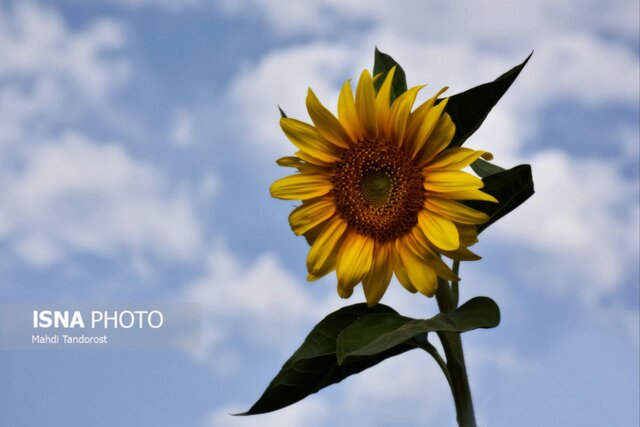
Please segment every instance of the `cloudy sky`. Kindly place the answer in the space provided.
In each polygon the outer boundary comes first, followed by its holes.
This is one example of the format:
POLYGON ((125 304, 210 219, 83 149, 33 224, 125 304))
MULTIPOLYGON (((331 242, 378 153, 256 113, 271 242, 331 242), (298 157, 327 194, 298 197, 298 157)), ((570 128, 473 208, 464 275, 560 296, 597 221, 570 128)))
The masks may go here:
MULTIPOLYGON (((340 85, 372 65, 374 45, 391 54, 404 66, 410 85, 428 83, 424 97, 447 84, 452 94, 492 79, 536 51, 521 76, 467 145, 492 151, 499 165, 532 164, 537 193, 525 205, 486 231, 476 249, 485 259, 462 265, 462 298, 488 294, 502 306, 502 326, 464 336, 478 420, 485 426, 632 426, 639 421, 639 43, 638 2, 633 0, 495 1, 457 2, 432 1, 332 0, 198 0, 0 1, 0 302, 130 303, 197 302, 203 306, 203 347, 198 351, 0 351, 0 424, 10 426, 329 426, 454 426, 454 410, 445 381, 427 354, 407 353, 277 413, 245 419, 227 415, 249 407, 312 326, 331 310, 365 299, 359 291, 348 302, 338 299, 332 277, 311 284, 305 281, 306 242, 292 234, 286 220, 292 204, 269 198, 268 184, 286 174, 273 160, 294 150, 278 129, 278 103, 293 117, 307 118, 303 101, 309 85, 327 105, 334 106, 340 85)), ((425 317, 436 313, 435 301, 409 294, 394 282, 383 301, 408 315, 425 317)))

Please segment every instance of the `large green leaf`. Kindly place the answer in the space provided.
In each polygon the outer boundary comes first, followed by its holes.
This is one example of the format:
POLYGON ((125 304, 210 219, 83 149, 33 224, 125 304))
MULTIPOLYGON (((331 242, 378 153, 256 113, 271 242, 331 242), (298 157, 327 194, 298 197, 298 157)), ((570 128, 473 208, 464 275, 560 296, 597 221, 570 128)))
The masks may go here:
POLYGON ((385 359, 415 348, 408 345, 399 345, 388 351, 362 361, 342 366, 338 364, 336 354, 336 340, 340 332, 358 320, 382 313, 396 313, 390 307, 379 304, 371 308, 364 304, 356 304, 341 309, 329 315, 314 327, 301 346, 284 365, 259 399, 248 411, 239 415, 250 415, 270 412, 290 405, 323 388, 340 381, 349 376, 375 365, 385 359))
POLYGON ((496 327, 500 321, 500 313, 497 304, 488 297, 477 297, 470 300, 449 314, 440 313, 430 319, 424 320, 408 318, 393 312, 382 312, 364 317, 354 322, 339 334, 337 344, 337 355, 339 364, 345 363, 349 366, 356 361, 364 360, 394 349, 398 346, 406 346, 407 342, 417 336, 430 332, 463 332, 479 328, 489 328, 496 327))
POLYGON ((396 65, 396 69, 392 85, 391 96, 390 101, 392 101, 407 90, 407 85, 405 73, 401 66, 389 55, 379 51, 376 46, 374 57, 374 66, 373 70, 374 76, 379 75, 379 76, 374 85, 375 91, 377 93, 384 81, 389 71, 396 65))
POLYGON ((469 201, 465 203, 469 206, 490 215, 490 220, 487 222, 478 226, 478 234, 498 220, 516 208, 534 194, 534 188, 530 164, 517 166, 511 169, 485 176, 482 180, 484 183, 483 191, 495 197, 499 203, 495 203, 480 201, 469 201))
POLYGON ((478 129, 491 110, 509 88, 529 60, 533 52, 520 64, 511 69, 491 82, 480 85, 458 94, 451 96, 446 106, 445 110, 451 117, 456 127, 454 138, 449 146, 452 147, 459 147, 478 129))

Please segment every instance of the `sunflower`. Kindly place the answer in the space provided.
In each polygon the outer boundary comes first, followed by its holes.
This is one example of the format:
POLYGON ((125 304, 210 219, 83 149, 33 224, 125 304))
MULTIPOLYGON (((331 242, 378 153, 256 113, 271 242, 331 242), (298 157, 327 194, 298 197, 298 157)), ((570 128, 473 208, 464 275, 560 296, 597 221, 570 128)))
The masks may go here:
POLYGON ((437 102, 446 87, 411 112, 416 96, 423 86, 413 87, 391 102, 391 90, 395 67, 388 73, 376 95, 374 81, 367 70, 362 71, 354 97, 349 79, 343 86, 339 96, 337 117, 321 104, 310 88, 305 102, 313 125, 291 118, 282 118, 280 124, 286 136, 299 150, 292 156, 279 159, 278 165, 297 168, 298 172, 274 182, 270 189, 272 197, 303 202, 290 213, 289 222, 296 235, 304 235, 311 246, 307 259, 308 280, 315 280, 336 269, 338 294, 347 299, 357 284, 362 283, 367 303, 371 306, 379 302, 386 290, 393 274, 407 290, 433 297, 438 285, 438 278, 460 280, 441 258, 441 254, 456 260, 475 260, 480 258, 467 248, 477 241, 476 225, 488 221, 488 216, 459 202, 466 200, 497 201, 480 190, 484 184, 479 178, 461 170, 480 157, 491 160, 491 153, 465 148, 447 148, 455 133, 455 126, 445 109, 449 98, 437 102))

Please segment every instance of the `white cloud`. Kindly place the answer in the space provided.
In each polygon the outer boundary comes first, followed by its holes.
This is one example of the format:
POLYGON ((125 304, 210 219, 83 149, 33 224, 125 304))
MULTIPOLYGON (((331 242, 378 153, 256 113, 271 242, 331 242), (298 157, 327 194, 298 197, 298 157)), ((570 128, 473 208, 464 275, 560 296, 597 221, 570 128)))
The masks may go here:
POLYGON ((638 5, 624 0, 606 2, 595 0, 580 2, 576 0, 559 3, 551 0, 532 2, 483 0, 469 3, 411 0, 389 2, 382 0, 314 0, 293 4, 286 0, 226 0, 222 9, 231 14, 257 16, 272 26, 273 31, 284 34, 326 34, 338 31, 357 32, 367 25, 377 27, 390 27, 402 34, 423 34, 434 40, 450 39, 471 40, 505 45, 520 43, 532 34, 551 33, 589 29, 623 36, 632 41, 637 32, 638 20, 638 5))
POLYGON ((525 358, 512 348, 497 348, 495 347, 487 348, 476 345, 471 346, 467 345, 465 348, 465 358, 470 370, 474 370, 478 372, 482 371, 485 367, 494 367, 508 374, 516 372, 521 372, 532 368, 532 361, 525 358))
POLYGON ((103 2, 112 3, 129 8, 137 9, 140 8, 150 8, 163 10, 171 12, 176 12, 182 10, 188 10, 197 9, 209 5, 213 5, 213 2, 206 0, 102 0, 103 2))
POLYGON ((640 89, 638 78, 640 66, 637 54, 626 46, 586 33, 576 33, 559 35, 554 37, 541 37, 534 39, 536 53, 525 71, 530 78, 523 78, 521 84, 530 100, 544 106, 555 101, 559 98, 574 100, 587 104, 594 105, 610 102, 621 102, 630 105, 637 104, 637 94, 640 89))
POLYGON ((352 65, 347 46, 340 46, 324 43, 311 43, 283 49, 268 53, 256 64, 246 67, 234 81, 228 95, 229 101, 237 110, 237 119, 234 123, 235 127, 244 131, 247 143, 263 152, 267 152, 273 155, 287 155, 295 151, 295 147, 287 142, 283 137, 278 122, 280 116, 277 107, 281 106, 288 116, 302 118, 307 117, 305 106, 306 88, 311 87, 324 103, 331 108, 337 101, 337 88, 352 65))
POLYGON ((27 234, 24 238, 17 242, 15 246, 16 253, 28 264, 37 268, 49 266, 60 259, 61 255, 59 248, 45 236, 36 234, 31 235, 27 234))
POLYGON ((80 135, 66 134, 60 138, 25 149, 20 159, 21 166, 2 173, 0 191, 3 195, 3 202, 0 206, 0 239, 10 242, 25 261, 35 266, 42 266, 60 259, 69 252, 79 251, 100 255, 113 255, 123 252, 131 254, 148 254, 169 258, 187 259, 193 256, 201 244, 201 230, 189 196, 172 190, 165 177, 153 167, 134 158, 120 146, 112 143, 97 144, 80 135))
POLYGON ((337 305, 338 299, 334 297, 329 302, 323 298, 320 302, 311 295, 307 288, 311 286, 323 286, 323 283, 305 283, 292 275, 273 254, 265 254, 249 264, 239 259, 222 245, 218 245, 207 257, 203 275, 185 288, 184 297, 188 300, 198 303, 202 308, 205 324, 202 351, 194 356, 200 359, 212 361, 215 369, 220 352, 224 352, 232 339, 240 339, 254 345, 265 346, 273 350, 293 349, 300 344, 312 326, 337 305))
POLYGON ((70 29, 60 14, 46 7, 30 2, 19 2, 10 7, 0 6, 0 54, 3 58, 0 64, 0 144, 24 142, 44 138, 53 125, 68 125, 90 108, 104 103, 111 92, 126 82, 129 72, 129 63, 120 56, 125 42, 125 32, 117 22, 107 19, 94 21, 84 29, 78 31, 70 29))
POLYGON ((6 11, 0 8, 0 51, 3 55, 3 60, 0 66, 0 77, 17 76, 24 78, 43 78, 44 76, 64 80, 78 86, 81 90, 94 96, 104 96, 109 90, 118 85, 127 77, 128 67, 127 63, 112 57, 107 59, 105 55, 121 49, 124 43, 124 34, 122 29, 115 21, 104 19, 95 22, 82 32, 72 32, 57 13, 38 5, 26 2, 16 4, 12 10, 6 11))
MULTIPOLYGON (((125 31, 118 22, 108 19, 94 20, 82 29, 72 29, 58 12, 39 4, 26 2, 0 8, 0 53, 3 59, 0 65, 0 144, 6 145, 0 155, 3 165, 0 188, 4 200, 0 208, 0 237, 20 259, 34 267, 41 268, 64 260, 71 254, 80 252, 103 256, 113 256, 123 253, 130 255, 133 269, 146 277, 154 276, 148 257, 190 259, 201 244, 201 227, 195 213, 195 197, 209 198, 214 194, 216 181, 212 176, 203 181, 201 194, 188 194, 175 188, 161 172, 149 164, 134 158, 119 142, 97 142, 76 129, 86 123, 83 118, 90 110, 92 120, 110 121, 110 96, 128 80, 129 64, 122 56, 125 46, 125 31)), ((189 129, 183 124, 179 136, 185 143, 189 129)))
POLYGON ((537 279, 545 278, 538 286, 548 286, 550 291, 562 294, 569 291, 576 291, 586 300, 592 300, 617 290, 624 282, 632 264, 638 258, 638 215, 637 192, 634 183, 623 178, 613 163, 588 158, 572 157, 558 150, 540 152, 531 159, 533 168, 536 193, 516 214, 503 219, 493 230, 491 234, 508 241, 534 249, 536 256, 525 269, 537 279))
POLYGON ((190 113, 180 108, 179 110, 175 111, 173 117, 172 125, 169 131, 169 140, 174 146, 183 147, 190 145, 192 143, 194 131, 194 118, 190 113))
POLYGON ((363 425, 380 427, 392 425, 454 425, 454 409, 450 390, 445 378, 435 362, 427 353, 417 350, 390 359, 373 368, 354 377, 346 382, 339 391, 340 411, 344 420, 340 426, 363 425))
POLYGON ((634 126, 625 126, 616 130, 612 138, 613 140, 619 140, 622 147, 622 153, 623 157, 620 161, 624 162, 629 160, 634 161, 640 158, 640 144, 637 142, 640 141, 640 130, 634 126))
POLYGON ((197 192, 199 197, 204 201, 212 199, 218 192, 220 188, 220 184, 218 180, 215 175, 209 174, 205 174, 202 178, 199 184, 199 187, 197 192))

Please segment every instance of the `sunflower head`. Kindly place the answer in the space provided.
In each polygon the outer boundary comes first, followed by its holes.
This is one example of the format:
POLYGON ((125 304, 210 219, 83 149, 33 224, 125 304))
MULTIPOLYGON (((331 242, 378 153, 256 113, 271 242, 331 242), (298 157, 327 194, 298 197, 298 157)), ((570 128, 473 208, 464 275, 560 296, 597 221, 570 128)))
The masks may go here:
POLYGON ((407 290, 433 297, 438 285, 438 277, 450 280, 459 280, 442 260, 441 254, 456 260, 480 259, 467 248, 477 241, 476 225, 488 221, 488 216, 459 202, 466 200, 496 201, 493 197, 481 191, 483 184, 480 179, 461 170, 480 157, 490 160, 492 156, 487 152, 465 148, 447 148, 455 134, 455 126, 445 109, 448 99, 438 100, 446 87, 413 110, 415 99, 422 86, 411 88, 391 102, 391 90, 395 67, 387 75, 376 95, 372 78, 366 69, 362 72, 354 96, 349 80, 343 85, 338 102, 337 117, 324 107, 309 88, 306 104, 313 125, 291 118, 282 118, 280 124, 286 136, 298 149, 294 156, 279 158, 278 165, 297 168, 297 172, 271 184, 272 197, 303 201, 288 217, 294 233, 306 237, 311 246, 307 259, 308 278, 313 281, 336 269, 339 296, 348 298, 357 284, 362 283, 367 303, 374 306, 381 299, 394 275, 407 290))

